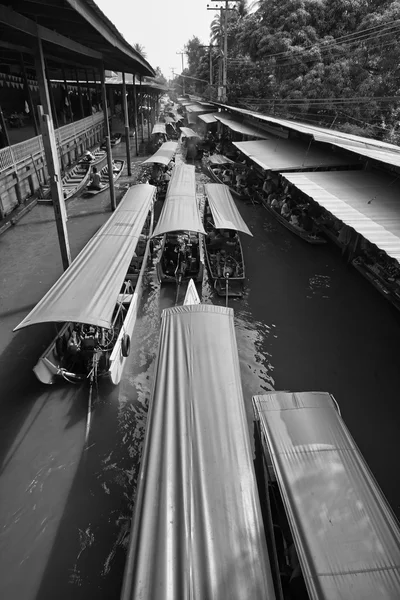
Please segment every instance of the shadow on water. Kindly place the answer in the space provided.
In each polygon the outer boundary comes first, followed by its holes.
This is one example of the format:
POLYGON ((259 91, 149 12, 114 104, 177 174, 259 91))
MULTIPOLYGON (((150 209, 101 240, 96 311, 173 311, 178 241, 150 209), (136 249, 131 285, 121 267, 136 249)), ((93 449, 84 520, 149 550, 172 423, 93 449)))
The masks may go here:
POLYGON ((37 596, 37 600, 49 600, 55 597, 67 600, 73 597, 77 600, 93 597, 108 599, 119 597, 125 563, 136 486, 145 431, 155 358, 157 351, 160 314, 162 309, 172 304, 171 294, 160 295, 160 287, 151 273, 141 307, 140 317, 135 330, 131 353, 125 368, 123 380, 117 388, 100 382, 98 395, 95 399, 90 434, 87 449, 83 454, 66 502, 65 508, 37 596))

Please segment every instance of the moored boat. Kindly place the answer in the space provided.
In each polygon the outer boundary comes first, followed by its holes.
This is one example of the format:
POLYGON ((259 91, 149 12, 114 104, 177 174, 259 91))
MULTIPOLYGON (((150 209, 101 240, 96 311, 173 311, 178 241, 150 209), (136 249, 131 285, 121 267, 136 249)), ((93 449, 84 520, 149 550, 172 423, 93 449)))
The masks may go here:
POLYGON ((79 164, 84 165, 88 165, 88 164, 92 167, 96 166, 97 169, 101 169, 105 165, 107 158, 107 152, 99 147, 92 151, 88 151, 80 161, 79 159, 79 164))
POLYGON ((305 241, 311 244, 318 245, 325 244, 328 242, 322 236, 317 233, 310 232, 306 231, 300 227, 292 224, 285 218, 279 213, 270 206, 268 204, 263 198, 262 200, 262 204, 267 211, 272 215, 273 215, 276 220, 293 233, 305 241))
MULTIPOLYGON (((120 133, 115 133, 110 136, 110 142, 111 146, 115 146, 119 144, 121 142, 122 138, 122 134, 120 133)), ((106 149, 106 141, 105 139, 102 143, 101 148, 102 149, 106 149)))
MULTIPOLYGON (((90 183, 85 191, 85 195, 95 195, 108 189, 110 184, 109 180, 108 171, 108 165, 106 165, 100 170, 100 175, 101 189, 94 189, 90 188, 90 183)), ((115 183, 121 175, 125 165, 125 160, 113 160, 113 178, 115 183)))
POLYGON ((142 283, 149 253, 149 242, 153 226, 153 210, 155 187, 147 184, 142 184, 130 188, 111 217, 88 243, 71 265, 38 304, 14 330, 44 322, 61 324, 59 332, 40 358, 33 371, 42 383, 51 384, 61 377, 73 383, 106 375, 115 384, 119 383, 124 365, 130 350, 130 342, 135 323, 142 290, 142 283))
MULTIPOLYGON (((86 186, 90 176, 91 170, 90 166, 86 164, 78 164, 63 177, 61 181, 62 191, 63 189, 64 200, 69 200, 78 194, 86 186)), ((47 204, 52 203, 51 193, 49 185, 42 188, 42 193, 43 197, 37 200, 41 204, 47 204)))
MULTIPOLYGON (((203 158, 204 171, 217 183, 222 184, 224 183, 219 172, 224 167, 232 171, 232 178, 234 177, 236 171, 241 171, 245 172, 246 168, 246 164, 235 162, 223 155, 215 154, 203 158)), ((233 197, 240 199, 242 198, 242 194, 234 188, 233 183, 228 186, 233 197)))
POLYGON ((205 184, 206 198, 204 216, 204 224, 206 232, 205 245, 205 253, 210 275, 214 283, 214 288, 219 295, 228 297, 230 296, 243 296, 245 277, 245 267, 239 231, 248 235, 252 235, 236 207, 228 186, 221 184, 205 184))
POLYGON ((205 232, 201 220, 196 197, 195 170, 194 166, 183 163, 175 166, 168 187, 166 197, 159 220, 152 237, 162 236, 156 267, 158 277, 160 282, 168 282, 175 283, 179 286, 182 281, 188 281, 192 279, 196 282, 202 281, 204 268, 204 259, 203 236, 205 232))

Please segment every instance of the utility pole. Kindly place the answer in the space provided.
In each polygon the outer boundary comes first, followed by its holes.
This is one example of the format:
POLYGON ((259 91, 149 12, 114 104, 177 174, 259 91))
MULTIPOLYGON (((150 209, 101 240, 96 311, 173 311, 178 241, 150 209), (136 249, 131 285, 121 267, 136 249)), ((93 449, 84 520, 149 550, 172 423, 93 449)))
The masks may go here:
MULTIPOLYGON (((223 48, 222 45, 222 39, 221 42, 222 64, 222 86, 219 85, 218 90, 218 100, 223 102, 227 102, 227 69, 228 39, 228 10, 234 10, 229 7, 229 2, 237 2, 240 0, 225 0, 225 7, 223 10, 222 6, 217 8, 209 8, 209 5, 207 5, 207 10, 220 10, 221 35, 223 31, 223 48)), ((211 2, 221 2, 221 0, 211 0, 211 2)))
MULTIPOLYGON (((180 54, 181 55, 182 67, 182 74, 183 74, 184 66, 184 57, 183 59, 185 52, 183 51, 179 52, 176 52, 176 54, 180 54)), ((183 86, 182 95, 185 95, 185 80, 184 76, 182 75, 183 86)))
POLYGON ((212 99, 213 76, 212 61, 212 48, 216 47, 217 46, 211 44, 209 45, 201 45, 198 47, 205 48, 209 48, 209 75, 210 79, 209 83, 210 89, 210 99, 212 99))

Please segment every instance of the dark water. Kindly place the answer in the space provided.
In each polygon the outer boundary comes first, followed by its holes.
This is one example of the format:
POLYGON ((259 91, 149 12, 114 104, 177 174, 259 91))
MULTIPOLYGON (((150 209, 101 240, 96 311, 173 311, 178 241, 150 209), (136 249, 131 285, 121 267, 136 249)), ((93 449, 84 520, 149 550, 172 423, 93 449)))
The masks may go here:
MULTIPOLYGON (((1 404, 7 413, 0 479, 0 573, 0 599, 5 600, 78 600, 119 598, 154 365, 158 342, 159 320, 162 309, 174 305, 175 289, 159 286, 153 269, 148 275, 134 342, 121 386, 115 388, 98 386, 88 448, 84 447, 88 389, 62 385, 46 388, 37 383, 30 373, 31 363, 27 360, 10 364, 20 382, 1 404)), ((336 248, 329 246, 309 246, 276 223, 262 207, 240 204, 239 208, 253 234, 253 238, 242 237, 247 269, 248 284, 244 298, 230 303, 234 310, 243 388, 249 422, 251 426, 251 396, 270 389, 325 390, 334 394, 341 408, 343 417, 398 516, 400 512, 400 485, 397 461, 398 449, 400 371, 397 363, 400 328, 399 316, 383 298, 352 269, 344 264, 336 248)), ((19 334, 18 343, 29 350, 35 349, 35 338, 40 332, 29 329, 19 334)), ((223 305, 225 300, 215 297, 207 277, 202 288, 203 301, 223 305)), ((198 175, 200 191, 204 176, 198 175)))

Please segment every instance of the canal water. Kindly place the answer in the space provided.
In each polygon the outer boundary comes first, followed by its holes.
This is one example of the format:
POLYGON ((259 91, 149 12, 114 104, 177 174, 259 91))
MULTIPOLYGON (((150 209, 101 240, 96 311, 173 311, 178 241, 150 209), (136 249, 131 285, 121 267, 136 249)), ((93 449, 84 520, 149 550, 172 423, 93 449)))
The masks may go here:
MULTIPOLYGON (((24 349, 22 364, 16 342, 14 363, 9 363, 16 380, 0 406, 8 428, 0 430, 3 437, 0 479, 0 599, 5 600, 56 600, 118 599, 121 587, 156 353, 161 310, 174 304, 176 290, 165 285, 161 290, 153 267, 147 275, 140 316, 122 383, 116 388, 100 385, 95 391, 93 416, 89 439, 85 446, 85 433, 88 392, 87 388, 58 384, 48 389, 36 382, 30 370, 37 355, 27 358, 29 352, 37 351, 37 337, 50 335, 48 328, 31 328, 18 335, 24 349)), ((249 423, 251 428, 251 396, 270 390, 323 390, 333 393, 340 406, 343 417, 395 512, 400 517, 400 479, 397 458, 399 449, 398 432, 400 419, 398 350, 400 338, 400 318, 393 308, 353 269, 344 263, 336 246, 310 246, 282 227, 259 205, 238 203, 239 209, 254 237, 242 236, 246 265, 247 285, 244 298, 229 302, 235 311, 236 331, 244 395, 249 423)), ((225 300, 216 297, 206 275, 202 290, 203 301, 223 305, 225 300)), ((197 175, 199 192, 207 179, 200 171, 197 175)))

